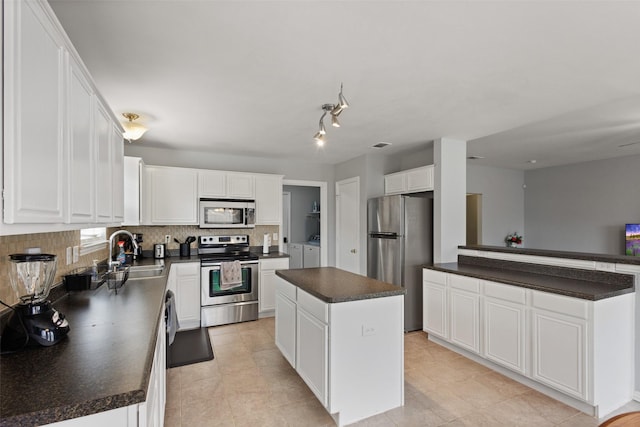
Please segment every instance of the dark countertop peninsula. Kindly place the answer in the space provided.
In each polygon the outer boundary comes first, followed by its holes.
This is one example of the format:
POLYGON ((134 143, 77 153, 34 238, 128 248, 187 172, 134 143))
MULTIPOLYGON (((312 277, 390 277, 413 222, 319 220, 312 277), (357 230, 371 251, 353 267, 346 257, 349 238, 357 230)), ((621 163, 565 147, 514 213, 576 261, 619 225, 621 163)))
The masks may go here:
POLYGON ((164 262, 165 268, 162 277, 139 279, 129 279, 117 294, 103 285, 94 291, 64 293, 53 305, 67 317, 71 329, 67 337, 52 347, 32 347, 15 354, 3 355, 0 359, 0 426, 29 426, 45 424, 88 415, 138 403, 145 401, 152 366, 158 327, 164 311, 165 291, 170 264, 177 262, 199 262, 197 255, 189 258, 172 257, 165 260, 144 259, 136 265, 146 265, 164 262))
POLYGON ((571 259, 583 260, 610 263, 616 263, 636 265, 640 265, 640 257, 636 257, 623 255, 616 255, 592 253, 564 251, 526 248, 519 248, 496 246, 472 245, 458 246, 459 249, 495 252, 511 253, 525 255, 545 256, 549 257, 571 259))
POLYGON ((287 270, 275 270, 277 275, 303 290, 327 303, 337 303, 399 295, 403 295, 407 292, 404 288, 332 267, 321 267, 319 268, 291 269, 287 270))
MULTIPOLYGON (((458 255, 458 263, 446 263, 423 266, 426 268, 444 272, 457 274, 547 292, 594 301, 634 292, 634 275, 603 271, 514 261, 482 256, 465 255, 458 255)), ((581 258, 572 255, 576 253, 553 251, 531 250, 519 248, 508 248, 485 246, 460 246, 459 249, 467 249, 494 252, 507 252, 521 254, 586 260, 604 262, 615 262, 613 256, 606 261, 601 256, 597 255, 590 257, 583 253, 581 258)))

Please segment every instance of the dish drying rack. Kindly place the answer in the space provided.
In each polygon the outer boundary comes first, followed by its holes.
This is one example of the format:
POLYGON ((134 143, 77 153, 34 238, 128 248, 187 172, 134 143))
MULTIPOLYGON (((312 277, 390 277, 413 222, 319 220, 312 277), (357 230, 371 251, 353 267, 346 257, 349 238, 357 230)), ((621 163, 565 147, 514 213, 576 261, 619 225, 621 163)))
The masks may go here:
POLYGON ((122 287, 127 280, 129 276, 129 266, 119 267, 115 270, 111 270, 105 273, 105 281, 109 290, 115 290, 116 295, 119 289, 122 287))

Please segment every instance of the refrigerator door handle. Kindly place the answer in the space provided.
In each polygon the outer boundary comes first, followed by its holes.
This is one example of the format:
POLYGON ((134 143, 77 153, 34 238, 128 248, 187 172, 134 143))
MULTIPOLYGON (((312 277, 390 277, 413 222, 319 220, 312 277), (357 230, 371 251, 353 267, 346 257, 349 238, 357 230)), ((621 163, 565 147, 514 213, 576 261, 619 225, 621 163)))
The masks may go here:
POLYGON ((372 238, 397 239, 399 237, 397 233, 391 232, 372 232, 368 235, 372 238))

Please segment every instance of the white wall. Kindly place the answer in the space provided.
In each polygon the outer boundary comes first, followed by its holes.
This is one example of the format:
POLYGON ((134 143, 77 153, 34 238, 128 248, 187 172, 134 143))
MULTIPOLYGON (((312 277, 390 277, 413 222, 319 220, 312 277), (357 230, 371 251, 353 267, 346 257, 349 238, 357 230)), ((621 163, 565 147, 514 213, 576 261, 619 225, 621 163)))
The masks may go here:
POLYGON ((624 224, 630 222, 640 222, 640 179, 639 174, 640 156, 629 156, 564 166, 539 169, 525 172, 525 226, 527 231, 529 247, 558 250, 588 252, 620 255, 624 255, 624 224))
POLYGON ((506 235, 515 232, 524 235, 523 246, 528 247, 533 247, 528 236, 529 230, 525 233, 525 210, 524 171, 471 165, 472 160, 467 160, 467 193, 482 194, 482 244, 486 245, 505 246, 504 239, 506 235))

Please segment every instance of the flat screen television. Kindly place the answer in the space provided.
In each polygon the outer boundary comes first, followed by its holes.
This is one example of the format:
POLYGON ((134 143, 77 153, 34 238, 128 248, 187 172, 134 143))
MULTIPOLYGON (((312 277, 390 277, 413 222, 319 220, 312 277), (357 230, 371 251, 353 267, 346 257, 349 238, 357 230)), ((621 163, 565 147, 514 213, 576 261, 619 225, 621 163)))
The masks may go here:
POLYGON ((626 224, 625 229, 625 254, 629 256, 640 256, 640 224, 626 224))

